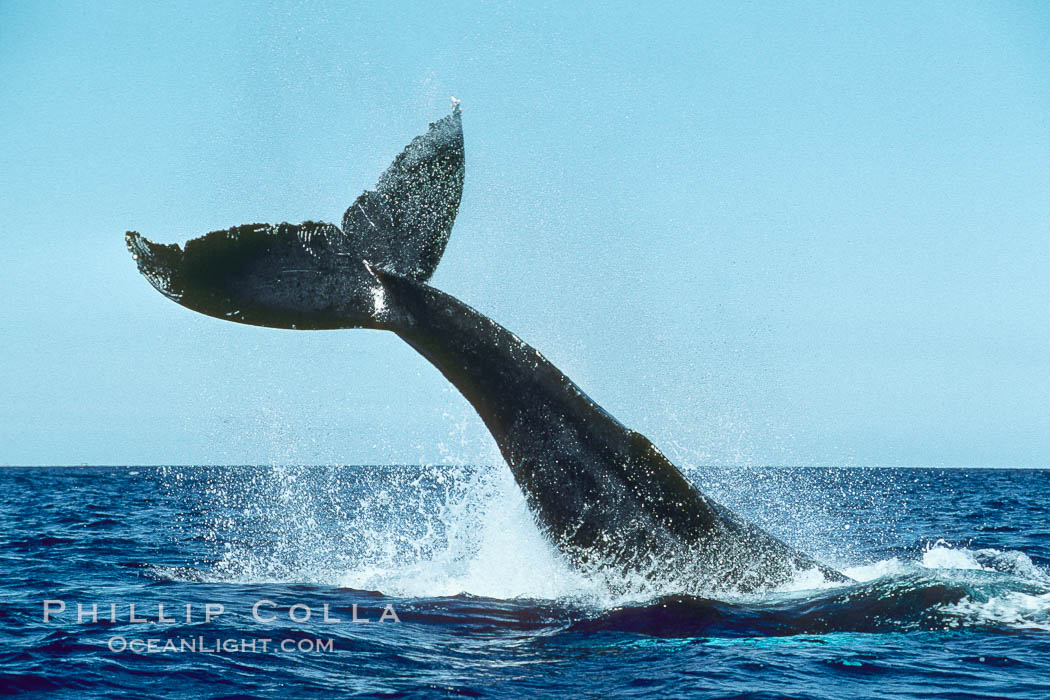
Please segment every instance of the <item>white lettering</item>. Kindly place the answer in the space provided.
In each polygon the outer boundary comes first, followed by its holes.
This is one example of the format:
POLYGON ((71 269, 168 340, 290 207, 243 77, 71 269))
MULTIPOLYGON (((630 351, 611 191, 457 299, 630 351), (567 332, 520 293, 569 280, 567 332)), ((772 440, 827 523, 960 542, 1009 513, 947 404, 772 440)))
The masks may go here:
MULTIPOLYGON (((78 602, 77 607, 77 623, 82 624, 85 616, 85 610, 82 604, 78 602)), ((95 602, 91 607, 90 611, 88 611, 91 616, 91 622, 97 623, 98 619, 98 606, 95 602)))
POLYGON ((323 623, 337 623, 341 622, 341 618, 334 618, 330 617, 329 610, 329 604, 325 603, 323 606, 323 623))
POLYGON ((129 623, 145 623, 149 621, 145 618, 136 618, 135 613, 135 605, 130 603, 129 608, 129 623))
POLYGON ((174 623, 176 622, 175 618, 166 618, 164 615, 164 606, 162 603, 158 605, 158 614, 157 623, 174 623))
POLYGON ((308 605, 298 603, 290 607, 288 613, 289 617, 292 621, 301 623, 306 622, 310 619, 312 612, 308 605), (295 612, 297 609, 305 611, 305 617, 296 617, 295 612))
POLYGON ((53 600, 45 600, 43 603, 43 620, 45 623, 49 621, 51 614, 57 614, 62 612, 66 609, 66 605, 64 601, 51 599, 53 600))
POLYGON ((252 611, 252 615, 255 620, 260 623, 272 622, 276 619, 276 615, 263 618, 259 613, 259 609, 263 604, 273 607, 277 606, 276 602, 264 599, 256 602, 253 606, 252 611))
POLYGON ((378 622, 383 622, 389 620, 396 622, 400 622, 400 620, 391 604, 387 604, 378 622))
POLYGON ((209 603, 205 605, 205 622, 210 622, 213 617, 223 614, 225 609, 223 604, 209 603))

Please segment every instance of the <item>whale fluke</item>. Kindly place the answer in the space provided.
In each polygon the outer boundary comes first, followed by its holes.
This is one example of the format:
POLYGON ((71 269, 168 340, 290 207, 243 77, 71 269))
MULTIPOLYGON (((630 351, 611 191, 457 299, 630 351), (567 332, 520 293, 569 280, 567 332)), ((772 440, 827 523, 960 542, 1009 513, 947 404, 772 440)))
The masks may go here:
POLYGON ((670 581, 684 592, 761 589, 783 584, 804 570, 817 569, 830 581, 849 580, 707 498, 644 436, 622 425, 537 351, 505 328, 455 298, 427 284, 443 253, 459 206, 464 176, 464 155, 460 111, 456 103, 451 113, 409 144, 379 180, 375 190, 365 192, 346 210, 341 227, 321 222, 253 224, 210 233, 181 246, 152 243, 135 232, 127 232, 127 243, 143 275, 168 298, 196 311, 226 320, 278 328, 307 329, 368 328, 392 331, 430 361, 471 403, 496 441, 542 530, 567 558, 585 570, 615 574, 606 580, 630 581, 638 575, 670 581))
POLYGON ((126 242, 144 276, 165 296, 191 309, 218 318, 271 327, 304 329, 373 328, 383 327, 376 301, 381 291, 369 265, 421 282, 430 279, 442 256, 459 207, 464 177, 464 153, 460 109, 455 104, 450 115, 431 124, 427 132, 415 138, 382 174, 374 190, 366 191, 345 211, 341 228, 329 223, 309 221, 298 224, 250 224, 212 232, 181 246, 154 243, 133 230, 126 233, 126 242))
POLYGON ((354 251, 373 265, 421 282, 429 280, 443 255, 459 207, 464 177, 464 148, 459 104, 454 102, 452 114, 430 125, 427 133, 414 139, 381 176, 375 190, 364 192, 346 211, 342 220, 342 229, 354 251))

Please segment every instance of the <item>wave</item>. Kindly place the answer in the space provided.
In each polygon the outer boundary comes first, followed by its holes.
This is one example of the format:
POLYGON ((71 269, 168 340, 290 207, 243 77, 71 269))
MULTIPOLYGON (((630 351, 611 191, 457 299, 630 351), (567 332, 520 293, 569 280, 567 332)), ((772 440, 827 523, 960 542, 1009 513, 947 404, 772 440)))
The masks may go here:
POLYGON ((570 567, 539 533, 508 470, 485 467, 408 467, 360 469, 273 467, 240 474, 193 472, 196 483, 172 483, 172 489, 203 496, 197 510, 207 517, 187 520, 180 536, 211 548, 212 557, 193 566, 151 567, 148 575, 167 580, 235 584, 306 584, 380 593, 393 599, 412 600, 417 612, 441 616, 451 600, 478 600, 487 613, 508 601, 524 611, 552 606, 571 611, 564 621, 568 631, 617 630, 660 636, 770 636, 972 628, 1050 630, 1050 576, 1022 551, 959 547, 941 539, 881 560, 837 563, 856 584, 829 584, 816 572, 801 572, 792 584, 764 594, 707 596, 671 580, 645 579, 612 585, 600 575, 587 575, 570 567))
MULTIPOLYGON (((909 564, 889 560, 857 569, 893 571, 877 577, 852 584, 714 599, 685 594, 661 595, 642 600, 617 600, 611 597, 573 595, 554 599, 522 597, 507 599, 467 594, 412 596, 344 588, 347 595, 396 600, 400 610, 409 604, 412 622, 472 627, 514 623, 515 628, 530 629, 552 624, 570 633, 617 632, 662 637, 754 637, 959 630, 965 628, 1050 631, 1050 586, 1044 581, 986 568, 928 568, 920 562, 909 564)), ((219 583, 214 575, 183 567, 148 567, 149 575, 163 580, 219 583)), ((965 559, 974 553, 949 550, 965 559)), ((1020 553, 1002 553, 1011 558, 1020 553)))

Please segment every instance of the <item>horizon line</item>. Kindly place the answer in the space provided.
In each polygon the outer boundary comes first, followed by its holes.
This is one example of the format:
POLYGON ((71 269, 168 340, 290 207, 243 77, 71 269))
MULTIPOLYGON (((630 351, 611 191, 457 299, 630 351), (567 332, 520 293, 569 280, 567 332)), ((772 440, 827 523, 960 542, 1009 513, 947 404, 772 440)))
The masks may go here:
MULTIPOLYGON (((0 469, 60 469, 71 468, 141 469, 178 468, 256 468, 279 467, 314 468, 393 468, 416 467, 467 468, 496 465, 445 463, 422 464, 418 463, 372 463, 350 464, 319 463, 259 464, 246 463, 200 464, 187 463, 179 464, 99 464, 80 463, 76 464, 0 464, 0 469)), ((727 464, 710 463, 687 465, 683 469, 723 468, 800 469, 956 469, 1009 470, 1050 470, 1050 466, 983 465, 959 465, 881 464, 866 465, 860 464, 835 464, 831 465, 809 464, 727 464)))

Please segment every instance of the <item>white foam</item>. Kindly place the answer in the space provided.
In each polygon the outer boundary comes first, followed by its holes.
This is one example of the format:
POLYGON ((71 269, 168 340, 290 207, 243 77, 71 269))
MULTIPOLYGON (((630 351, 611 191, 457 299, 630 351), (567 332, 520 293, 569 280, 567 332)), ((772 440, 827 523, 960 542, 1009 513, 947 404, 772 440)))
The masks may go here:
POLYGON ((379 318, 386 312, 387 308, 385 295, 385 291, 381 285, 373 287, 372 292, 374 311, 375 317, 379 318))
POLYGON ((971 551, 965 548, 955 548, 941 540, 931 545, 927 545, 922 554, 921 566, 930 569, 946 569, 979 570, 986 569, 976 559, 971 551))
POLYGON ((461 498, 446 504, 438 516, 443 519, 443 536, 434 528, 434 541, 423 547, 423 556, 415 560, 388 560, 381 566, 370 564, 352 568, 340 577, 339 585, 356 588, 380 590, 390 595, 420 597, 453 595, 463 593, 504 599, 517 598, 555 599, 591 594, 594 588, 556 554, 538 530, 512 477, 504 470, 485 470, 476 477, 461 498))
POLYGON ((906 572, 910 567, 896 557, 879 561, 845 568, 842 573, 859 582, 867 582, 881 577, 897 575, 906 572))
POLYGON ((957 603, 943 606, 942 610, 952 618, 951 627, 969 626, 982 624, 987 625, 1012 627, 1017 629, 1050 630, 1050 593, 1036 594, 1013 591, 983 600, 975 600, 968 596, 957 603))

